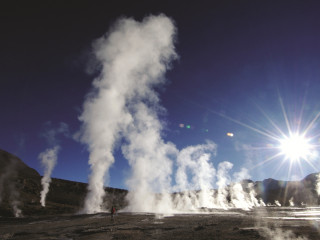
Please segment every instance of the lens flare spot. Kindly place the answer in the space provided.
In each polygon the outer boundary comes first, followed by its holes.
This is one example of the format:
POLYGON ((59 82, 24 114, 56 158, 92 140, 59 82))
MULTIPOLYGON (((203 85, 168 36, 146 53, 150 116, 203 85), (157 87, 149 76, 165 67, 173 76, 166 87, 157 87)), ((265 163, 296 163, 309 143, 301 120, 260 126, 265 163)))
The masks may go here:
POLYGON ((228 137, 233 137, 235 135, 233 133, 229 132, 226 134, 228 137))

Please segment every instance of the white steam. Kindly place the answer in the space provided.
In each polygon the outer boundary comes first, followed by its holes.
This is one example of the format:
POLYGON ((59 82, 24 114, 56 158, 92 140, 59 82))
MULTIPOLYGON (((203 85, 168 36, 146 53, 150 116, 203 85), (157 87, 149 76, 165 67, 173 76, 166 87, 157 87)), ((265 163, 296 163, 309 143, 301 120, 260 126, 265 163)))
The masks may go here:
POLYGON ((308 240, 308 238, 304 236, 296 236, 296 234, 289 230, 282 230, 281 228, 271 229, 267 227, 263 227, 260 231, 261 235, 267 239, 278 240, 308 240))
POLYGON ((177 162, 179 165, 176 175, 176 181, 177 185, 174 189, 181 192, 174 194, 173 199, 174 207, 173 211, 187 212, 190 211, 202 211, 206 209, 215 208, 229 209, 230 208, 239 208, 247 210, 256 206, 265 206, 264 201, 256 199, 256 194, 253 183, 247 180, 241 181, 249 177, 248 173, 246 169, 242 169, 234 174, 233 180, 228 173, 232 168, 233 166, 229 161, 221 162, 218 166, 218 170, 215 170, 211 157, 215 155, 216 146, 211 142, 207 142, 207 144, 203 145, 192 146, 184 149, 180 153, 177 162), (213 190, 215 185, 218 186, 218 190, 213 190))
POLYGON ((320 195, 320 172, 316 177, 316 190, 319 197, 320 195))
MULTIPOLYGON (((103 188, 105 180, 108 176, 108 169, 114 163, 113 150, 123 133, 129 145, 123 149, 133 169, 132 179, 128 181, 131 186, 135 184, 135 176, 138 172, 137 166, 146 163, 145 157, 156 162, 170 154, 171 144, 164 143, 160 136, 161 125, 158 121, 157 114, 152 109, 157 107, 158 96, 152 88, 164 82, 164 74, 171 60, 176 57, 173 44, 173 39, 175 32, 175 28, 171 20, 163 15, 146 17, 141 23, 131 19, 122 19, 118 21, 110 32, 94 43, 94 53, 102 68, 100 76, 93 81, 94 88, 87 98, 84 104, 84 110, 79 119, 83 122, 81 142, 87 144, 90 153, 89 162, 91 169, 89 180, 88 194, 85 201, 84 212, 89 213, 102 211, 102 204, 105 193, 103 188), (150 141, 151 149, 144 148, 132 137, 136 136, 145 141, 142 136, 148 137, 155 134, 150 141), (156 145, 159 151, 153 152, 156 145), (133 159, 136 154, 139 159, 133 159), (143 129, 146 127, 151 129, 143 129)), ((160 171, 164 171, 164 175, 154 173, 150 176, 142 175, 147 182, 140 185, 134 191, 147 191, 152 181, 160 181, 163 185, 160 190, 165 188, 167 177, 171 170, 169 161, 165 163, 159 163, 160 171)))
POLYGON ((213 192, 212 192, 215 175, 215 170, 211 161, 211 155, 215 155, 216 146, 213 142, 207 141, 207 144, 186 147, 180 151, 177 160, 177 168, 175 180, 177 185, 173 189, 181 193, 174 199, 175 209, 182 211, 195 210, 201 207, 205 207, 210 208, 214 207, 214 202, 211 201, 213 192), (184 192, 185 190, 189 190, 188 192, 184 192))
POLYGON ((138 127, 134 128, 135 132, 130 134, 133 140, 123 147, 123 151, 129 162, 132 167, 132 175, 128 181, 129 191, 127 198, 129 205, 126 209, 127 211, 142 212, 168 213, 179 212, 202 211, 214 208, 221 208, 225 209, 234 208, 241 208, 247 210, 256 206, 265 206, 263 201, 257 199, 253 184, 252 182, 247 182, 239 183, 242 179, 249 178, 248 171, 244 168, 234 174, 233 180, 228 173, 233 166, 230 162, 223 162, 218 165, 218 171, 214 168, 212 157, 216 155, 216 146, 213 142, 209 141, 205 144, 186 147, 179 152, 170 142, 166 144, 159 138, 159 134, 152 131, 151 125, 159 122, 155 119, 150 117, 150 121, 144 121, 142 130, 138 127), (173 171, 172 160, 167 156, 177 157, 176 164, 176 172, 173 171), (175 174, 176 185, 170 188, 171 176, 175 174), (213 190, 216 184, 219 190, 213 190), (170 194, 173 190, 177 193, 170 194), (232 184, 232 180, 238 182, 232 184))
POLYGON ((23 216, 22 214, 22 210, 18 207, 20 206, 18 206, 20 202, 15 200, 13 201, 11 201, 10 204, 12 205, 13 211, 15 217, 21 217, 23 216))
MULTIPOLYGON (((154 209, 158 207, 157 202, 168 201, 171 180, 172 166, 172 162, 170 159, 170 155, 176 155, 176 150, 173 144, 169 143, 164 143, 160 135, 161 125, 157 117, 155 112, 142 103, 138 103, 134 113, 134 121, 126 133, 126 137, 128 141, 127 145, 123 146, 123 151, 124 155, 128 160, 132 170, 131 176, 126 183, 131 191, 127 197, 130 203, 129 210, 134 211, 154 211, 154 209), (160 197, 153 194, 158 192, 163 194, 160 197), (141 203, 142 195, 144 200, 143 204, 141 203)), ((157 211, 161 211, 166 210, 157 208, 157 211)))
POLYGON ((176 174, 176 184, 175 191, 183 191, 187 189, 195 190, 206 189, 213 189, 213 186, 215 174, 215 170, 212 163, 211 164, 210 159, 212 152, 215 156, 216 145, 212 142, 208 141, 207 144, 202 145, 190 146, 180 151, 178 156, 177 161, 178 168, 176 174), (190 184, 187 177, 191 175, 192 177, 190 184))
POLYGON ((281 205, 279 201, 277 200, 275 200, 275 205, 279 207, 281 207, 281 205))
POLYGON ((44 174, 41 180, 41 183, 43 188, 40 194, 40 202, 43 207, 45 207, 46 196, 49 191, 49 187, 51 180, 51 175, 54 168, 57 162, 57 157, 60 147, 58 146, 53 147, 55 148, 50 148, 39 154, 38 158, 41 160, 41 164, 43 165, 44 169, 44 174))
POLYGON ((88 193, 85 200, 83 213, 93 213, 103 211, 104 185, 108 177, 108 170, 114 161, 113 152, 118 145, 122 144, 122 153, 128 161, 131 168, 130 175, 126 182, 129 189, 127 211, 167 213, 178 211, 198 211, 202 208, 223 208, 238 207, 246 209, 265 204, 256 199, 253 183, 239 184, 233 184, 231 180, 238 181, 248 177, 247 169, 243 169, 232 178, 228 173, 233 166, 230 162, 221 162, 215 170, 212 158, 216 155, 216 146, 213 142, 209 141, 202 145, 190 146, 179 151, 173 143, 167 142, 162 138, 163 124, 158 116, 166 110, 161 106, 158 93, 154 90, 165 83, 165 72, 170 67, 170 63, 177 57, 174 47, 175 27, 170 19, 163 15, 146 17, 141 23, 131 19, 122 19, 117 22, 109 33, 94 42, 93 49, 97 60, 101 66, 101 74, 93 81, 93 89, 88 95, 84 103, 83 112, 79 119, 83 122, 80 140, 88 146, 91 171, 89 178, 88 193), (218 191, 212 190, 218 185, 218 191))
POLYGON ((294 198, 292 196, 289 200, 289 206, 291 207, 295 206, 294 202, 294 198))
POLYGON ((46 203, 46 198, 48 191, 49 193, 49 188, 51 181, 51 175, 54 168, 57 163, 58 155, 59 150, 60 152, 60 146, 57 139, 57 136, 62 134, 66 137, 69 137, 69 128, 67 124, 62 122, 61 122, 57 128, 53 128, 51 122, 48 122, 44 125, 46 125, 47 129, 42 135, 46 140, 49 146, 51 146, 41 153, 39 154, 38 158, 39 158, 44 169, 44 173, 42 178, 41 181, 42 186, 42 190, 40 194, 40 202, 43 207, 45 207, 46 203))

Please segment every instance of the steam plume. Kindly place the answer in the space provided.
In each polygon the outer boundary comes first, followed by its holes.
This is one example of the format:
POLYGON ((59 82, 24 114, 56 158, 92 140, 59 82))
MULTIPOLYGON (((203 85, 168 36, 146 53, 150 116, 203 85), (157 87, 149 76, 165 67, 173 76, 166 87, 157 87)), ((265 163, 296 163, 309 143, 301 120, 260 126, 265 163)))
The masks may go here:
POLYGON ((40 193, 41 197, 40 201, 42 206, 45 207, 45 204, 46 196, 49 191, 49 185, 51 181, 51 175, 54 168, 57 162, 57 155, 59 151, 60 147, 58 146, 53 147, 55 148, 50 148, 39 154, 39 158, 41 162, 44 167, 45 168, 43 178, 42 176, 41 182, 43 189, 40 193))
POLYGON ((210 162, 211 152, 215 155, 216 145, 212 142, 208 140, 207 144, 194 146, 190 146, 181 150, 177 159, 178 169, 176 175, 176 184, 177 182, 176 191, 183 191, 187 189, 213 189, 213 183, 215 175, 215 170, 212 163, 210 162), (193 177, 191 185, 188 180, 187 170, 190 170, 193 177))
POLYGON ((316 178, 316 190, 318 194, 319 197, 320 195, 320 173, 319 173, 316 178))
POLYGON ((170 143, 165 143, 160 136, 159 132, 161 128, 161 125, 157 117, 155 112, 142 103, 136 105, 136 110, 134 113, 134 121, 132 126, 128 129, 127 134, 128 144, 123 147, 123 152, 129 163, 132 168, 132 174, 127 183, 131 191, 128 195, 129 204, 128 211, 141 211, 164 212, 168 209, 171 209, 170 193, 172 168, 172 162, 169 156, 174 156, 177 152, 175 146, 170 143), (153 193, 161 193, 161 195, 156 195, 153 193))
POLYGON ((233 166, 233 164, 229 162, 225 161, 218 164, 218 171, 217 175, 218 181, 217 180, 218 189, 217 204, 223 208, 226 209, 228 208, 227 197, 228 194, 226 186, 230 182, 230 178, 228 176, 228 172, 233 166))
POLYGON ((292 208, 295 204, 294 203, 294 198, 292 196, 289 200, 289 204, 292 208))
POLYGON ((277 200, 275 200, 275 205, 279 207, 281 207, 281 205, 279 201, 277 200))
POLYGON ((17 159, 15 158, 11 158, 10 156, 9 164, 2 169, 1 168, 0 175, 0 205, 2 200, 3 195, 5 197, 6 194, 2 194, 6 192, 8 193, 7 199, 8 198, 9 203, 12 208, 14 216, 16 217, 20 217, 22 216, 22 212, 19 206, 20 205, 20 201, 19 200, 20 196, 19 192, 15 183, 15 179, 17 176, 17 159))
POLYGON ((43 207, 45 207, 46 203, 45 205, 46 196, 49 191, 49 187, 51 180, 51 175, 54 168, 57 163, 57 159, 58 153, 60 150, 60 146, 58 143, 57 136, 61 134, 62 134, 66 137, 70 136, 69 135, 69 129, 67 124, 62 122, 60 123, 58 128, 52 128, 51 126, 51 122, 47 122, 45 127, 49 127, 42 135, 46 140, 49 146, 53 146, 49 148, 48 148, 43 152, 39 154, 38 158, 40 159, 41 163, 44 168, 44 173, 41 182, 43 188, 40 194, 40 202, 43 207))
MULTIPOLYGON (((109 33, 94 42, 94 53, 101 66, 101 75, 93 81, 93 89, 85 100, 83 112, 79 119, 83 122, 81 141, 87 145, 90 153, 89 158, 89 163, 91 167, 91 174, 89 178, 88 194, 85 201, 84 212, 89 213, 102 211, 102 200, 105 194, 103 186, 108 174, 108 169, 114 163, 113 151, 117 142, 125 132, 129 146, 134 135, 142 136, 155 133, 153 144, 160 143, 159 155, 166 156, 166 151, 171 151, 171 145, 165 145, 159 136, 159 127, 154 113, 149 106, 157 107, 158 97, 152 88, 165 82, 163 76, 171 60, 176 57, 173 45, 173 40, 175 29, 171 20, 163 15, 146 17, 141 23, 131 19, 122 19, 117 22, 109 33), (146 117, 156 121, 147 123, 140 119, 146 117), (144 124, 152 129, 143 131, 144 124)), ((139 145, 132 145, 123 150, 133 168, 133 176, 138 173, 134 166, 141 164, 142 159, 135 161, 131 158, 131 149, 135 151, 143 151, 139 145)), ((148 189, 141 184, 139 189, 148 189)), ((167 179, 167 172, 161 180, 167 179)), ((148 179, 152 182, 156 179, 148 179)), ((153 157, 149 153, 148 157, 153 157)))
POLYGON ((215 169, 211 161, 211 156, 216 154, 216 146, 212 141, 207 141, 207 143, 202 145, 190 146, 185 148, 180 151, 177 160, 177 164, 178 166, 176 174, 176 185, 174 188, 175 191, 184 191, 189 190, 189 192, 179 195, 174 201, 175 208, 178 210, 182 210, 186 211, 191 210, 195 210, 201 207, 206 207, 210 208, 214 207, 212 192, 215 175, 215 169))
MULTIPOLYGON (((93 81, 93 89, 88 95, 84 103, 83 114, 78 118, 83 122, 80 140, 88 146, 91 171, 89 178, 88 193, 86 197, 83 212, 88 213, 99 212, 103 210, 104 184, 108 177, 108 170, 114 161, 113 152, 120 142, 122 146, 122 152, 131 167, 131 174, 127 182, 129 189, 127 211, 137 211, 164 212, 197 210, 204 207, 210 208, 217 207, 227 208, 232 207, 239 207, 247 209, 260 204, 253 189, 253 185, 248 184, 245 192, 241 184, 230 185, 231 179, 228 173, 233 165, 229 162, 223 162, 219 164, 217 174, 211 158, 216 155, 216 145, 209 141, 201 145, 187 147, 179 151, 173 143, 164 141, 162 137, 163 125, 159 116, 165 111, 161 106, 159 98, 155 88, 164 84, 165 80, 164 75, 170 64, 177 57, 174 47, 175 28, 171 20, 163 15, 146 17, 141 23, 131 19, 122 19, 117 22, 109 33, 94 42, 93 48, 96 59, 101 65, 101 74, 93 81), (217 192, 213 191, 215 179, 219 188, 217 192), (172 178, 175 174, 176 185, 172 187, 172 178), (181 191, 172 197, 172 191, 181 191), (173 171, 175 158, 177 171, 173 171)), ((244 169, 236 175, 237 179, 242 179, 249 174, 244 169)))
POLYGON ((18 207, 20 206, 18 206, 20 202, 16 200, 12 200, 10 203, 13 209, 14 216, 16 217, 20 217, 24 216, 22 214, 22 210, 18 207))

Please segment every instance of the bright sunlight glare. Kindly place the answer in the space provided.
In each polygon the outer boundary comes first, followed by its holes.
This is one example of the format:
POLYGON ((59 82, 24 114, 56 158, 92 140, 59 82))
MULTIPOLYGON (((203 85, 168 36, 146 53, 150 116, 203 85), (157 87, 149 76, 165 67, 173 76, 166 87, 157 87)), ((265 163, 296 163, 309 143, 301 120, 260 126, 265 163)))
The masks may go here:
POLYGON ((286 159, 288 159, 291 161, 296 161, 301 159, 305 159, 310 155, 312 154, 312 147, 309 143, 308 139, 307 139, 302 135, 296 134, 294 134, 288 137, 287 136, 281 140, 280 141, 280 146, 281 154, 285 155, 286 159))

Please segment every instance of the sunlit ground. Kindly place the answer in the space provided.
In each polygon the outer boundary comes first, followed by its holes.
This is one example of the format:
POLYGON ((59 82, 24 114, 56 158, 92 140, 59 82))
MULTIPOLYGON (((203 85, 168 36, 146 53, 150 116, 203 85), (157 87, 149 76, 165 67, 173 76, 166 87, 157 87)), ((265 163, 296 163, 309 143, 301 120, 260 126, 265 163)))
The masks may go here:
POLYGON ((272 216, 266 216, 266 218, 276 219, 291 220, 300 220, 313 221, 320 222, 320 207, 297 208, 293 207, 275 207, 272 216))

